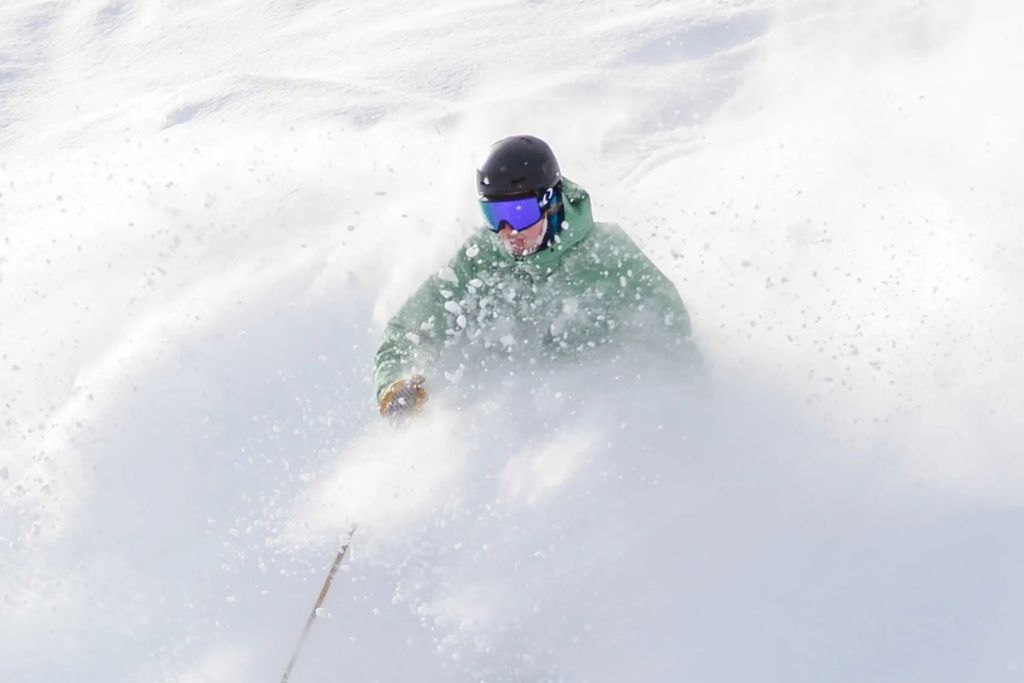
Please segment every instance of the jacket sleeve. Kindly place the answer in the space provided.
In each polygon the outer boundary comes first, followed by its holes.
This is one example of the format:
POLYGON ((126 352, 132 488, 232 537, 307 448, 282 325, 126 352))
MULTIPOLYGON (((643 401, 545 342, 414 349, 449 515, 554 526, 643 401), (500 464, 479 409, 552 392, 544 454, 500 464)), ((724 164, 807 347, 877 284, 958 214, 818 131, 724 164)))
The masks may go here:
POLYGON ((624 231, 616 229, 619 252, 622 256, 619 269, 626 305, 635 313, 634 322, 642 327, 643 331, 637 336, 640 344, 649 347, 652 352, 666 355, 678 361, 684 375, 702 389, 706 389, 708 381, 704 361, 693 336, 689 314, 675 286, 640 249, 624 231))
POLYGON ((480 253, 482 244, 478 236, 468 239, 444 267, 427 279, 388 322, 375 357, 374 384, 378 402, 385 389, 396 380, 408 378, 413 374, 424 374, 429 381, 444 348, 458 311, 450 302, 464 300, 467 288, 475 276, 474 256, 480 253))
POLYGON ((424 282, 387 324, 375 357, 374 383, 378 402, 386 388, 396 380, 410 377, 414 372, 422 373, 434 365, 443 348, 444 336, 439 334, 444 312, 444 297, 440 294, 441 286, 437 276, 433 275, 424 282))

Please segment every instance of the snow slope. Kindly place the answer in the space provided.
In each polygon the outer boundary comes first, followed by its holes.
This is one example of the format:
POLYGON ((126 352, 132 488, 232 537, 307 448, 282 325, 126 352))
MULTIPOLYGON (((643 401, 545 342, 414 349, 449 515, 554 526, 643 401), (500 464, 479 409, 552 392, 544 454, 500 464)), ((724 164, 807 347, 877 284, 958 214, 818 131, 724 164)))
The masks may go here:
POLYGON ((1020 204, 1023 99, 1015 86, 1024 56, 1014 33, 1024 9, 998 0, 839 1, 581 0, 370 1, 20 0, 0 6, 0 680, 221 682, 278 680, 342 534, 357 522, 357 542, 292 679, 418 680, 1017 681, 1024 663, 1023 517, 1024 382, 1020 204), (716 377, 712 406, 681 402, 669 381, 622 386, 610 367, 601 393, 574 374, 485 384, 480 404, 459 411, 440 394, 423 421, 397 434, 376 419, 368 376, 380 327, 425 275, 439 267, 477 221, 472 172, 489 142, 522 131, 550 140, 567 176, 592 190, 598 218, 623 224, 679 287, 716 377))

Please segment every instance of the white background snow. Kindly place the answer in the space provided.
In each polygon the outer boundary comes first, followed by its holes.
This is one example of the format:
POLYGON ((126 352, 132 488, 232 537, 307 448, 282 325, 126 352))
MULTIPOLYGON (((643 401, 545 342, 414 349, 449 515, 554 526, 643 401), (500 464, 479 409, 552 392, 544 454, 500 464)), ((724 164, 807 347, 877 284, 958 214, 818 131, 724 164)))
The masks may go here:
POLYGON ((1024 372, 1023 98, 1024 6, 1009 0, 456 0, 426 3, 409 0, 6 0, 0 16, 0 680, 193 683, 277 682, 346 527, 360 524, 349 563, 332 590, 292 681, 1024 681, 1024 372), (622 224, 680 289, 715 378, 710 407, 681 402, 670 380, 593 395, 574 373, 482 386, 479 404, 456 411, 439 387, 424 419, 397 433, 377 418, 368 375, 383 322, 477 224, 473 170, 493 140, 526 131, 550 141, 566 175, 592 191, 597 218, 622 224))

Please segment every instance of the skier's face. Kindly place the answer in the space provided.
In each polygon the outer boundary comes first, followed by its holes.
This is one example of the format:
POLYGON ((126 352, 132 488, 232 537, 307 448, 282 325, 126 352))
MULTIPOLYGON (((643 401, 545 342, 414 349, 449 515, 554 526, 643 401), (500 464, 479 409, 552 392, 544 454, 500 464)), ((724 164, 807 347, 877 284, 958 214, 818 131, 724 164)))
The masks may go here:
POLYGON ((498 231, 498 236, 504 246, 513 256, 524 256, 536 252, 540 247, 546 231, 546 220, 543 216, 539 221, 524 230, 514 231, 507 223, 498 231))

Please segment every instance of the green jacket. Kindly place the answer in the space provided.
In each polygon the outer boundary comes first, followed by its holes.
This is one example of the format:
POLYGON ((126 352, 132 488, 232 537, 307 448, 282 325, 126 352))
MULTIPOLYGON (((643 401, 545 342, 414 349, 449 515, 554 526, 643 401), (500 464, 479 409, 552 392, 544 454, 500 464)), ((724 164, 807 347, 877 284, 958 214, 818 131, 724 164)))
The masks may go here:
POLYGON ((485 227, 467 240, 448 264, 425 281, 387 325, 375 359, 374 380, 378 399, 393 381, 422 373, 436 387, 441 374, 454 381, 466 367, 482 365, 495 356, 531 364, 586 360, 600 354, 639 346, 678 358, 681 374, 693 379, 704 374, 700 354, 691 337, 690 319, 676 289, 618 226, 593 222, 589 195, 577 185, 563 179, 565 222, 553 247, 522 257, 513 257, 499 242, 496 234, 485 227))

